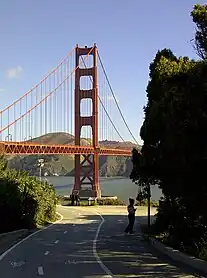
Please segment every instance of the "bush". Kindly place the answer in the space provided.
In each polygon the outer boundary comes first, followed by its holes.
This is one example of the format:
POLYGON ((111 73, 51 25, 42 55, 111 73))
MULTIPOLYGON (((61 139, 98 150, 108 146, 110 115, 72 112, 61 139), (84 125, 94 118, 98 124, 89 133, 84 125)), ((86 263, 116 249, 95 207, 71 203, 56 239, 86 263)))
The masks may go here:
POLYGON ((30 177, 26 172, 22 172, 8 169, 5 165, 0 158, 0 211, 1 221, 3 225, 1 225, 0 232, 5 232, 19 229, 24 228, 31 228, 43 225, 56 219, 56 206, 57 200, 55 191, 53 187, 47 183, 38 181, 35 177, 30 177))
POLYGON ((124 201, 123 201, 119 199, 98 199, 97 202, 98 205, 112 205, 116 206, 121 205, 125 205, 124 201))
MULTIPOLYGON (((98 199, 95 201, 91 201, 91 202, 90 206, 94 206, 98 205, 102 206, 107 205, 105 206, 110 205, 118 206, 121 205, 126 205, 124 201, 122 201, 119 199, 107 199, 101 198, 103 199, 98 199)), ((70 197, 67 197, 59 195, 58 197, 57 195, 58 204, 63 205, 71 205, 71 201, 70 197), (66 204, 67 203, 69 204, 66 204)), ((80 206, 88 206, 88 199, 85 199, 80 201, 80 206)))

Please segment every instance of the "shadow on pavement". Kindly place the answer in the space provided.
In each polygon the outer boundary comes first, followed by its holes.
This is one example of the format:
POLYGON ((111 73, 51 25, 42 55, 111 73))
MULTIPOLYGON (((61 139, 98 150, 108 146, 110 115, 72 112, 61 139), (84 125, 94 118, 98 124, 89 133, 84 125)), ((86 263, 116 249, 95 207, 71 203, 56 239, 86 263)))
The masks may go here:
MULTIPOLYGON (((147 221, 147 216, 136 216, 135 235, 125 235, 124 232, 128 220, 125 214, 117 212, 115 216, 110 209, 103 214, 104 222, 100 216, 95 214, 96 209, 91 210, 82 208, 77 209, 65 207, 60 211, 64 218, 62 222, 55 224, 47 229, 36 234, 12 251, 9 255, 10 261, 14 261, 18 257, 19 261, 25 262, 21 272, 22 278, 30 276, 31 268, 36 269, 40 261, 44 269, 44 275, 51 278, 56 277, 92 278, 99 277, 122 277, 129 278, 136 277, 138 278, 155 277, 159 278, 164 277, 174 278, 183 277, 192 277, 193 270, 185 267, 176 263, 159 253, 144 240, 140 231, 139 224, 147 221), (106 273, 109 269, 114 276, 103 276, 111 273, 106 273), (100 267, 101 262, 106 266, 105 271, 100 267), (96 241, 97 230, 99 234, 96 241), (102 223, 100 231, 98 229, 102 223), (73 276, 70 276, 71 272, 73 276)), ((5 273, 10 273, 11 268, 5 259, 1 266, 5 273)), ((16 269, 12 269, 11 275, 5 277, 19 277, 16 269)), ((201 278, 201 275, 196 276, 201 278)))
MULTIPOLYGON (((201 274, 196 274, 194 270, 173 261, 158 252, 144 240, 139 227, 139 223, 146 223, 148 217, 144 216, 136 216, 135 235, 125 235, 124 230, 128 220, 126 215, 116 215, 103 215, 105 221, 104 222, 100 230, 96 243, 96 249, 98 256, 107 268, 112 272, 115 277, 171 277, 195 277, 191 274, 201 278, 201 274)), ((93 252, 94 240, 97 229, 101 222, 100 216, 96 215, 88 215, 86 210, 81 216, 77 215, 76 223, 57 224, 53 227, 57 230, 66 230, 73 234, 73 240, 69 242, 64 242, 68 249, 67 260, 66 264, 82 267, 83 265, 92 268, 97 262, 93 252)), ((84 277, 96 277, 93 275, 101 275, 97 272, 90 276, 81 276, 84 277)), ((67 222, 67 219, 62 220, 67 222)))

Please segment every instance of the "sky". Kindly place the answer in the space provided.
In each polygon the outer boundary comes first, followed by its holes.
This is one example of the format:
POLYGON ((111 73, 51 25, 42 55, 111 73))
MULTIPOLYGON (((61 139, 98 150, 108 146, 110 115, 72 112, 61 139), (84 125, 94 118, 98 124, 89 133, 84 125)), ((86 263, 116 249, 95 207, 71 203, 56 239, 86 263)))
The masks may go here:
MULTIPOLYGON (((190 16, 190 12, 194 4, 199 3, 194 0, 170 1, 159 0, 155 1, 149 0, 142 1, 134 0, 107 0, 101 1, 93 0, 87 1, 57 0, 7 0, 0 2, 0 34, 1 38, 0 57, 0 110, 10 104, 26 92, 34 85, 70 51, 77 43, 81 46, 97 44, 100 54, 114 91, 127 122, 135 137, 141 142, 139 131, 143 121, 143 107, 146 103, 146 87, 148 82, 149 66, 158 49, 169 48, 178 56, 188 56, 192 58, 197 57, 190 41, 194 37, 195 27, 190 16)), ((206 1, 199 1, 201 5, 206 1)))

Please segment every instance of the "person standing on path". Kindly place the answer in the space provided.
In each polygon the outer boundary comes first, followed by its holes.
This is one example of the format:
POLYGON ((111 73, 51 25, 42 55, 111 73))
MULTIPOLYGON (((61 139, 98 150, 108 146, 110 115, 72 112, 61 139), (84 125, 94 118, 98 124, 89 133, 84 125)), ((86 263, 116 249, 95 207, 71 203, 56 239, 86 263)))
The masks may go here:
POLYGON ((79 206, 80 204, 80 197, 78 193, 75 195, 75 198, 76 206, 79 206))
POLYGON ((128 215, 129 223, 125 230, 125 233, 128 234, 128 233, 132 234, 134 233, 133 229, 135 220, 135 213, 136 209, 134 207, 134 199, 130 198, 129 199, 129 204, 127 208, 128 212, 128 215))
POLYGON ((74 192, 73 194, 72 192, 71 199, 71 205, 74 206, 75 200, 74 192))

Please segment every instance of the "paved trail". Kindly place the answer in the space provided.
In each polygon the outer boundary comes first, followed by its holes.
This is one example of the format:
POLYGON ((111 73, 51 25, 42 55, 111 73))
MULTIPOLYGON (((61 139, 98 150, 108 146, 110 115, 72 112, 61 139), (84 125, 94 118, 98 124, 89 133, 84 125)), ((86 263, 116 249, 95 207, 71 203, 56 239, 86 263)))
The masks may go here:
POLYGON ((176 267, 162 259, 158 259, 156 252, 143 240, 139 230, 139 224, 136 228, 136 234, 132 236, 125 236, 123 232, 127 219, 125 213, 125 209, 115 208, 84 208, 58 207, 58 212, 64 216, 62 221, 34 235, 20 244, 5 256, 0 256, 0 278, 32 278, 42 276, 49 278, 90 278, 137 277, 155 277, 186 278, 195 277, 176 267))

